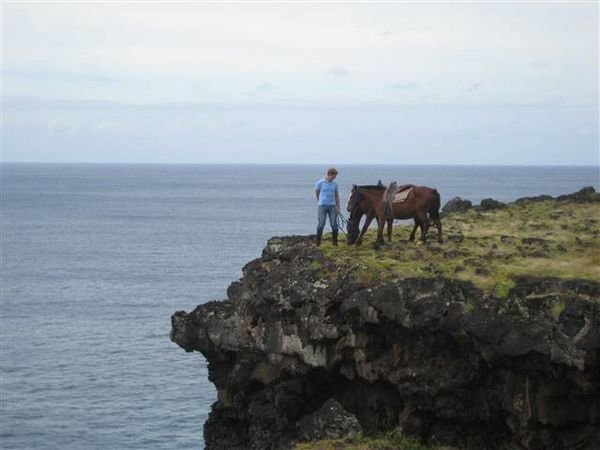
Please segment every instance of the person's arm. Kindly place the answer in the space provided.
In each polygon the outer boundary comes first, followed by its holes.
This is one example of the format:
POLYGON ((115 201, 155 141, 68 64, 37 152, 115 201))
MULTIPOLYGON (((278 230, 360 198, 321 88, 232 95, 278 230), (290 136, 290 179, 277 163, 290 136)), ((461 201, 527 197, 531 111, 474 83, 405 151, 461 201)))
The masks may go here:
POLYGON ((316 189, 316 198, 318 202, 320 195, 320 189, 316 189))
POLYGON ((337 189, 336 190, 335 192, 336 204, 337 211, 339 214, 340 210, 340 202, 339 193, 337 189))

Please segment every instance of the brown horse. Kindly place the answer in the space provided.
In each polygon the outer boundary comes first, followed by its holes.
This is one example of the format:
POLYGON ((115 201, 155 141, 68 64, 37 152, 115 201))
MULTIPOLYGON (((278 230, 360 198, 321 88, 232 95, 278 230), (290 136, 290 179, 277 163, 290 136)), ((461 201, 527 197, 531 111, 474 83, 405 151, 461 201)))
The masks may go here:
POLYGON ((347 205, 347 210, 350 214, 347 226, 347 244, 351 245, 355 244, 360 246, 363 237, 374 218, 377 218, 375 209, 365 196, 361 194, 366 191, 372 191, 383 195, 387 187, 379 181, 377 185, 360 185, 362 186, 353 185, 347 205), (361 232, 360 229, 360 222, 364 214, 366 219, 361 232))
POLYGON ((386 195, 387 190, 380 186, 373 186, 361 187, 354 185, 348 203, 347 208, 351 213, 349 222, 347 243, 351 245, 355 242, 359 245, 365 232, 375 217, 378 223, 377 243, 383 243, 383 229, 386 222, 388 226, 388 241, 391 241, 393 219, 414 219, 415 224, 410 235, 410 241, 414 240, 417 227, 421 229, 420 241, 424 241, 430 225, 430 218, 436 226, 438 233, 438 242, 442 243, 442 225, 439 217, 440 197, 436 189, 423 186, 405 186, 412 188, 406 199, 400 203, 393 203, 391 209, 386 201, 386 195), (360 235, 358 231, 361 216, 366 214, 367 218, 360 235))

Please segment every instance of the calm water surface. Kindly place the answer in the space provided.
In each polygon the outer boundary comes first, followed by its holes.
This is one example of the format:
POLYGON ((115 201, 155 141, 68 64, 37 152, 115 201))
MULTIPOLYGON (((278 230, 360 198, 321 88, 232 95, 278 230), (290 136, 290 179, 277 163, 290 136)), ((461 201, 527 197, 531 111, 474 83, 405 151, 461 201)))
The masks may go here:
MULTIPOLYGON (((270 236, 314 233, 316 214, 313 185, 323 174, 325 166, 259 166, 2 164, 0 330, 0 446, 5 449, 195 449, 203 447, 202 427, 216 394, 207 377, 206 362, 200 354, 187 354, 169 340, 170 316, 176 310, 188 310, 211 299, 222 299, 230 282, 239 278, 244 264, 258 256, 270 236)), ((352 185, 394 181, 438 187, 444 203, 456 195, 477 202, 489 196, 502 201, 540 194, 561 195, 592 184, 599 190, 597 167, 538 167, 340 166, 338 180, 344 202, 352 185)))

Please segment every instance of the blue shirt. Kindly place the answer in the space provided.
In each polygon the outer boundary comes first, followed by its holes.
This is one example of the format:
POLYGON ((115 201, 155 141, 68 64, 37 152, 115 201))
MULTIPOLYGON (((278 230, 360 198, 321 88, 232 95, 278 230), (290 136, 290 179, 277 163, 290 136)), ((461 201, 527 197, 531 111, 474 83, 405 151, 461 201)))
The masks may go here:
POLYGON ((323 178, 316 183, 316 190, 320 190, 318 205, 321 206, 327 206, 336 205, 336 199, 335 195, 338 190, 338 186, 336 182, 332 181, 330 182, 323 178))

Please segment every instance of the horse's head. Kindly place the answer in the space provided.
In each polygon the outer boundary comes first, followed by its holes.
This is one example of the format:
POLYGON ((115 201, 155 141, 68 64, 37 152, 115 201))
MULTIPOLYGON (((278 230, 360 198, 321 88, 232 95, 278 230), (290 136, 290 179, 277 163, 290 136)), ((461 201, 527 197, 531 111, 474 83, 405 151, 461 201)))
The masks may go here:
POLYGON ((353 187, 348 201, 347 208, 350 214, 347 224, 347 245, 353 245, 356 241, 359 235, 360 227, 360 221, 364 213, 360 205, 361 199, 361 194, 357 185, 353 185, 353 187))
POLYGON ((350 214, 352 211, 352 206, 353 208, 355 198, 358 193, 358 186, 354 184, 352 186, 352 190, 350 191, 350 195, 348 198, 348 202, 346 205, 346 209, 350 214))
POLYGON ((356 241, 359 235, 360 227, 360 220, 363 214, 355 210, 351 212, 350 216, 347 222, 347 234, 346 241, 347 245, 353 245, 356 241))

